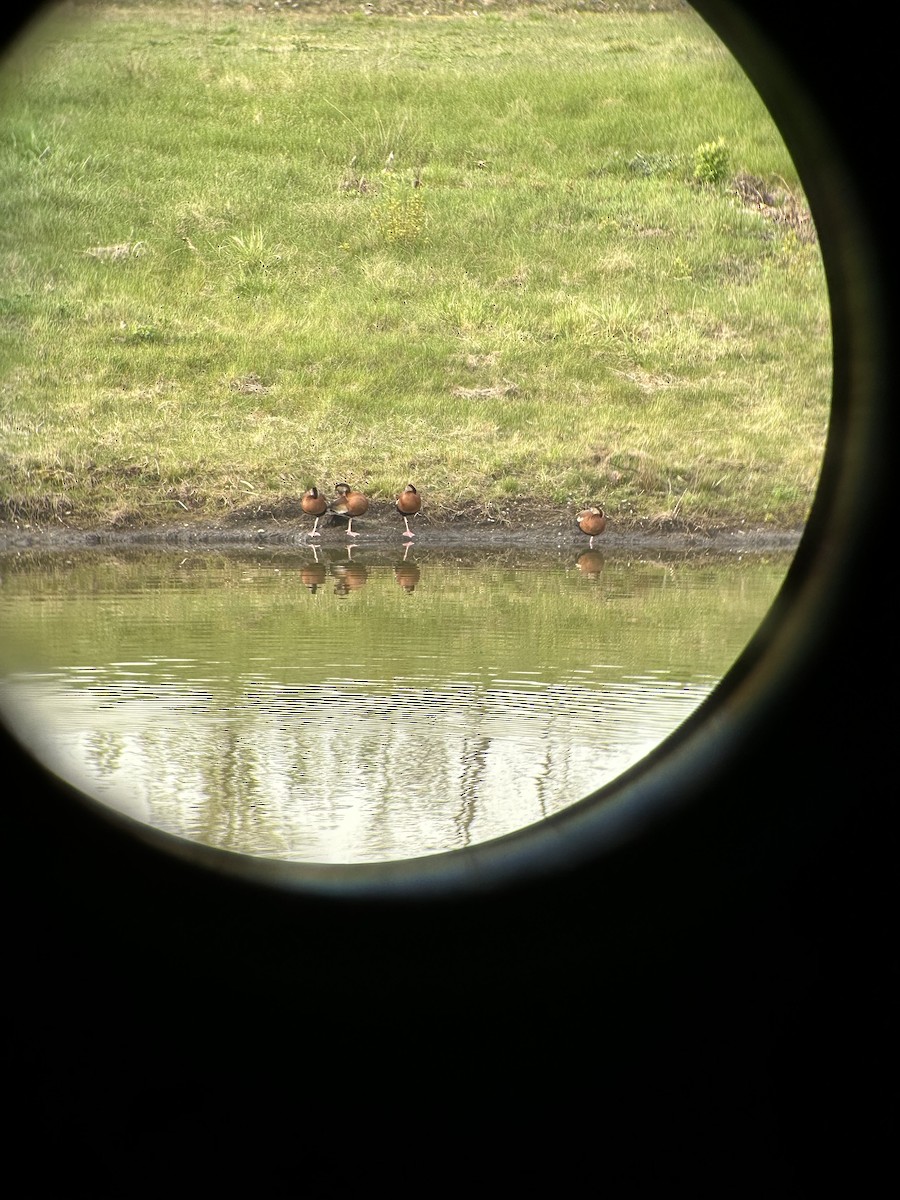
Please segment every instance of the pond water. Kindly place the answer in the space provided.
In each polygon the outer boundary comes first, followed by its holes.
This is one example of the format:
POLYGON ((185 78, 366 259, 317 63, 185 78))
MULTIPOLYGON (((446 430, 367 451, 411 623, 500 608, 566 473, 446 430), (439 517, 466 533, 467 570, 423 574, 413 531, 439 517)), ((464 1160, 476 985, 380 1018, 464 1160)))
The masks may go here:
POLYGON ((301 862, 356 863, 406 859, 467 847, 528 826, 596 791, 649 752, 703 702, 743 649, 777 594, 790 560, 788 553, 715 556, 694 552, 637 554, 625 551, 380 549, 287 549, 19 552, 0 556, 0 711, 6 724, 36 757, 83 792, 139 821, 189 840, 250 855, 301 862))

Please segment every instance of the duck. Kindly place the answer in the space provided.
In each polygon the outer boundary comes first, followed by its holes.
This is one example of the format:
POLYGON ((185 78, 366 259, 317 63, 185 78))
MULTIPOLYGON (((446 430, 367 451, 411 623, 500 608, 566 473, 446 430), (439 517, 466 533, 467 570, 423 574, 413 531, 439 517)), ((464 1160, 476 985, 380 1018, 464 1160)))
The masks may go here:
POLYGON ((352 488, 346 483, 335 483, 336 498, 330 504, 331 512, 341 518, 346 518, 348 522, 347 529, 348 536, 360 536, 352 527, 353 519, 364 515, 369 507, 369 500, 365 494, 352 488))
POLYGON ((314 526, 307 536, 312 537, 321 537, 317 530, 320 518, 327 511, 327 502, 315 486, 310 486, 301 499, 302 512, 315 517, 314 526))
POLYGON ((607 522, 603 509, 595 505, 591 505, 579 512, 576 517, 576 523, 579 530, 590 537, 589 548, 593 549, 594 537, 598 536, 604 532, 607 522))
POLYGON ((414 532, 410 529, 408 520, 409 516, 414 516, 421 510, 422 500, 414 485, 408 483, 403 491, 395 498, 395 507, 403 518, 405 528, 404 537, 411 538, 415 536, 414 532))

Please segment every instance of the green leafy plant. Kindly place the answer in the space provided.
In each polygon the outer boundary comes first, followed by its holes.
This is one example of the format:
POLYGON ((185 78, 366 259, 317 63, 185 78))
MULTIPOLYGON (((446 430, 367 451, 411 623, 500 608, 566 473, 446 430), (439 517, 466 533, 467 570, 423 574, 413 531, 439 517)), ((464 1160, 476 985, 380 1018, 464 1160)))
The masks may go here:
POLYGON ((130 325, 125 327, 125 339, 130 342, 137 343, 146 343, 161 341, 161 334, 158 328, 149 324, 141 323, 130 325))
POLYGON ((380 238, 394 246, 410 246, 419 242, 423 237, 426 225, 426 209, 418 175, 412 182, 404 181, 393 175, 387 173, 373 211, 374 226, 380 238))
POLYGON ((707 186, 714 186, 723 182, 728 176, 730 164, 730 155, 724 138, 720 138, 715 141, 704 143, 698 146, 694 153, 694 165, 693 178, 697 183, 707 186))

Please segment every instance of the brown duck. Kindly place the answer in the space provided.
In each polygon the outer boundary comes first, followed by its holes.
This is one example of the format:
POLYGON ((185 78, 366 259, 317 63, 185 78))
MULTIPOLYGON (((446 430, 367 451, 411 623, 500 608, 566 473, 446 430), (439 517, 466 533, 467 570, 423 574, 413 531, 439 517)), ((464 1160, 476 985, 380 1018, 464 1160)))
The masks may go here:
POLYGON ((411 538, 415 536, 414 532, 410 529, 408 518, 417 514, 421 510, 422 500, 414 485, 408 484, 400 494, 396 497, 395 506, 398 512, 403 517, 405 529, 404 536, 411 538))
POLYGON ((353 520, 365 514, 369 507, 369 500, 365 494, 352 488, 346 483, 336 483, 335 488, 336 496, 330 506, 332 513, 341 518, 347 519, 347 530, 348 536, 360 536, 352 527, 353 520))
POLYGON ((593 549, 593 541, 595 537, 603 533, 606 527, 607 521, 603 510, 594 504, 579 512, 575 519, 579 530, 590 537, 589 548, 593 549))
POLYGON ((301 500, 302 512, 315 517, 314 526, 307 536, 314 537, 321 536, 317 531, 320 518, 327 511, 327 503, 324 497, 320 495, 316 487, 312 485, 304 494, 301 500))

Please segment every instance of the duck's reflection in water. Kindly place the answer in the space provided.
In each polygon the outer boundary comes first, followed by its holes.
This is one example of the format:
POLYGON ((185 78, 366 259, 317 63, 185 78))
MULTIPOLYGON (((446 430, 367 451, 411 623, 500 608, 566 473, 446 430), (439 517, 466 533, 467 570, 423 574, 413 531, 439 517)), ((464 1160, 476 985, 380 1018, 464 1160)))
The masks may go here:
POLYGON ((301 579, 312 595, 316 594, 319 588, 327 581, 327 568, 324 562, 320 560, 318 547, 311 547, 315 556, 313 562, 304 564, 301 569, 300 574, 301 579))
POLYGON ((392 563, 388 560, 367 563, 358 557, 358 546, 350 545, 341 550, 324 550, 318 546, 308 546, 314 558, 302 564, 299 572, 301 580, 312 595, 316 595, 326 582, 330 573, 334 581, 333 591, 336 596, 344 598, 361 589, 369 582, 371 570, 392 567, 396 583, 407 593, 413 593, 421 580, 421 569, 417 561, 410 556, 411 543, 405 543, 401 557, 392 563))
POLYGON ((352 592, 362 589, 368 581, 369 573, 367 566, 362 561, 354 561, 353 556, 354 546, 346 546, 346 559, 341 559, 332 563, 332 573, 335 578, 334 593, 340 597, 345 597, 352 592))
POLYGON ((604 567, 604 557, 599 551, 593 550, 587 550, 580 554, 576 561, 576 568, 589 579, 598 579, 604 567))
POLYGON ((403 559, 394 566, 394 575, 397 583, 407 593, 413 593, 421 577, 421 569, 415 560, 409 558, 408 553, 411 545, 407 544, 404 548, 403 559))

